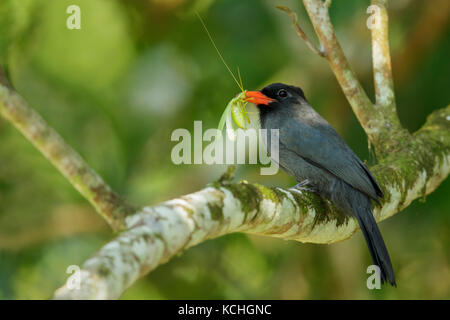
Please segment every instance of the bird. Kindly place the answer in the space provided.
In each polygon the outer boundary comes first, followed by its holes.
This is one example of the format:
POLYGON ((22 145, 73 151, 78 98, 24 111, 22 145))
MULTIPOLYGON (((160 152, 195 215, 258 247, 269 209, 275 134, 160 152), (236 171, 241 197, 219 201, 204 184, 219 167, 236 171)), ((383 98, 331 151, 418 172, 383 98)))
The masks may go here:
MULTIPOLYGON (((362 231, 374 264, 380 268, 380 279, 382 284, 388 281, 392 286, 396 286, 394 271, 389 254, 372 212, 372 198, 377 204, 383 196, 383 192, 372 174, 366 166, 339 135, 331 125, 313 109, 307 100, 302 89, 298 87, 281 83, 273 83, 258 91, 246 91, 245 96, 247 101, 255 104, 259 112, 260 127, 268 132, 272 129, 278 129, 279 151, 277 160, 281 169, 295 178, 298 183, 294 189, 308 189, 331 201, 345 214, 356 218, 362 231)), ((270 145, 270 134, 266 141, 270 145)))

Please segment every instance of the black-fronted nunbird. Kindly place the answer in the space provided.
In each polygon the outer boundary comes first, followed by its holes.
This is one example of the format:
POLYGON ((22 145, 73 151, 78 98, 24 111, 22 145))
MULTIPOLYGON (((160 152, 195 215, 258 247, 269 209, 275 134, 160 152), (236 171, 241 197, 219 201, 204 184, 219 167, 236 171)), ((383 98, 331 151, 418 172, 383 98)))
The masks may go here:
MULTIPOLYGON (((370 171, 331 126, 309 104, 300 88, 275 82, 259 91, 246 91, 246 101, 256 104, 259 111, 260 124, 262 129, 279 129, 279 166, 298 181, 300 186, 306 185, 320 195, 329 199, 346 214, 356 217, 364 236, 374 263, 381 269, 381 282, 389 281, 391 285, 396 286, 393 269, 387 249, 372 213, 372 206, 371 199, 377 201, 383 197, 383 193, 370 171)), ((270 145, 270 136, 267 141, 270 145)))

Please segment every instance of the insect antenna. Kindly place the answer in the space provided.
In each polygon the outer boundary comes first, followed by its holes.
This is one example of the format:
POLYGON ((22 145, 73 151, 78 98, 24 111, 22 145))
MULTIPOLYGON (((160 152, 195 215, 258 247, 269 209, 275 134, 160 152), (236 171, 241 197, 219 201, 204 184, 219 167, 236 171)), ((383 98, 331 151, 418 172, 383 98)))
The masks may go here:
MULTIPOLYGON (((240 83, 226 62, 219 50, 208 29, 205 23, 198 12, 195 12, 201 23, 208 37, 216 51, 219 57, 225 66, 235 82, 238 86, 243 93, 244 91, 244 87, 243 89, 242 80, 240 83)), ((239 77, 240 79, 240 74, 239 77)))
POLYGON ((239 65, 237 68, 238 75, 240 86, 240 87, 243 93, 245 90, 243 88, 243 83, 241 75, 239 65))

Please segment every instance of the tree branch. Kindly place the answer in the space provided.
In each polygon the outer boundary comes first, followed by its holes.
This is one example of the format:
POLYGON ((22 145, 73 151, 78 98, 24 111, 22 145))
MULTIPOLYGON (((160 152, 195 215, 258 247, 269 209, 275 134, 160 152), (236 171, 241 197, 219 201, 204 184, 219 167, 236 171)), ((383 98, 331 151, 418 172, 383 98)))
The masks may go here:
POLYGON ((376 110, 372 122, 377 133, 375 145, 378 157, 386 156, 397 147, 397 142, 408 137, 407 131, 403 129, 397 114, 395 99, 393 79, 391 67, 391 62, 388 33, 388 23, 387 0, 371 0, 371 5, 368 9, 368 13, 372 10, 373 19, 371 27, 373 72, 376 103, 373 108, 376 110))
MULTIPOLYGON (((261 185, 242 182, 235 184, 224 184, 217 182, 211 186, 197 192, 151 207, 146 207, 126 219, 128 230, 106 245, 84 264, 81 274, 81 288, 72 290, 67 284, 55 292, 55 299, 116 299, 139 278, 184 250, 206 240, 235 232, 241 232, 311 243, 331 243, 344 240, 353 235, 359 228, 355 219, 341 215, 330 202, 310 193, 294 193, 278 188, 268 188, 261 185)), ((386 161, 370 168, 381 185, 385 196, 381 208, 375 208, 374 215, 379 222, 402 210, 414 200, 432 192, 446 178, 450 170, 450 107, 432 113, 422 129, 418 131, 410 141, 405 142, 402 149, 388 157, 386 161)))
POLYGON ((374 78, 374 83, 376 98, 376 103, 379 107, 383 107, 385 112, 389 112, 396 116, 394 89, 391 65, 391 61, 388 34, 388 25, 387 0, 371 0, 372 5, 368 8, 372 10, 372 15, 374 15, 374 22, 371 26, 372 46, 372 55, 374 78))
MULTIPOLYGON (((125 216, 136 211, 136 209, 130 205, 113 191, 93 169, 83 160, 81 156, 68 145, 55 130, 51 128, 39 114, 27 105, 25 101, 9 87, 5 86, 5 82, 0 82, 0 114, 9 121, 50 160, 69 181, 96 209, 115 231, 123 229, 125 216)), ((3 74, 0 67, 0 75, 3 74)))

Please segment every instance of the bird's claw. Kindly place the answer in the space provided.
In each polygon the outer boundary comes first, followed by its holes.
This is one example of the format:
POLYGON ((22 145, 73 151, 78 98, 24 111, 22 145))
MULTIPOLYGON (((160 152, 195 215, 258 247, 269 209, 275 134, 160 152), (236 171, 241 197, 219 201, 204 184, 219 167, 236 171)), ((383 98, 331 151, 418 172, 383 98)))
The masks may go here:
POLYGON ((306 179, 302 181, 293 187, 291 188, 295 188, 301 190, 306 188, 306 186, 311 182, 307 179, 306 179))
POLYGON ((316 191, 312 188, 311 187, 307 187, 309 184, 310 182, 307 178, 296 185, 290 188, 289 190, 293 192, 302 193, 302 191, 310 192, 314 192, 316 191))

